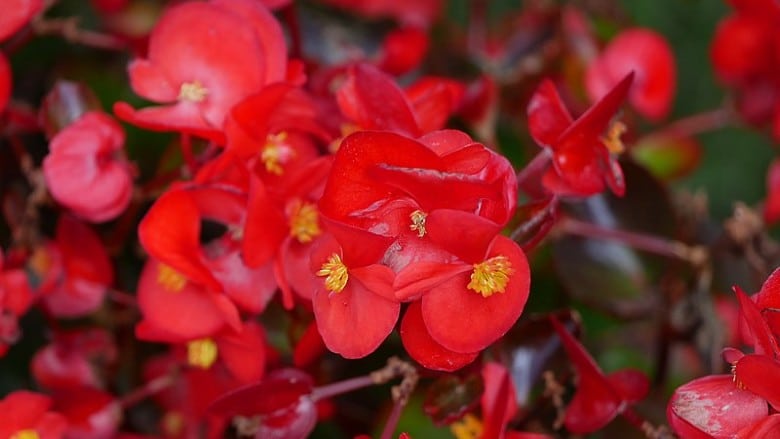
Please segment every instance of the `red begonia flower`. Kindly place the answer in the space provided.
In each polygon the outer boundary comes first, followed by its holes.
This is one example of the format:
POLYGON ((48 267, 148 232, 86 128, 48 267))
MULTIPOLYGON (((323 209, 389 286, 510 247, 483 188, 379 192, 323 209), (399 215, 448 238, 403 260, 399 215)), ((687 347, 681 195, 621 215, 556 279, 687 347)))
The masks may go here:
POLYGON ((49 153, 43 160, 43 172, 48 189, 56 200, 79 216, 91 222, 102 222, 115 218, 128 206, 132 192, 132 174, 131 167, 124 155, 123 151, 125 136, 121 126, 109 116, 100 112, 89 112, 57 134, 49 143, 49 153))
POLYGON ((327 351, 317 326, 316 321, 312 321, 306 328, 303 334, 295 344, 293 355, 293 366, 300 368, 304 368, 319 359, 327 351))
POLYGON ((423 366, 429 369, 449 372, 457 370, 469 364, 475 360, 480 352, 466 353, 458 353, 445 348, 434 340, 428 332, 423 319, 420 301, 414 301, 408 307, 402 319, 400 330, 401 340, 406 351, 413 359, 423 366))
MULTIPOLYGON (((320 205, 323 216, 333 222, 364 230, 397 243, 386 249, 384 263, 397 272, 413 262, 441 262, 458 257, 464 260, 475 260, 484 256, 487 246, 514 212, 516 201, 515 173, 506 159, 471 140, 466 134, 455 131, 438 131, 415 140, 388 132, 357 132, 344 139, 335 159, 320 205)), ((330 228, 341 244, 352 239, 340 228, 330 228)), ((413 292, 403 300, 412 298, 413 292)))
POLYGON ((9 100, 11 92, 12 79, 10 66, 6 57, 0 52, 0 114, 4 111, 5 107, 9 100))
POLYGON ((415 27, 401 27, 390 32, 384 37, 380 51, 380 57, 376 65, 382 70, 390 74, 398 76, 408 72, 419 66, 428 51, 429 41, 427 33, 422 29, 415 27))
POLYGON ((273 174, 282 175, 288 162, 312 159, 316 154, 315 148, 311 147, 307 150, 299 151, 293 147, 299 144, 288 141, 287 136, 296 133, 304 133, 311 134, 325 141, 329 141, 329 134, 318 122, 319 115, 313 99, 301 89, 290 84, 276 83, 265 87, 259 92, 250 96, 236 104, 231 111, 225 127, 227 138, 227 148, 241 158, 246 159, 258 157, 268 172, 273 174))
POLYGON ((139 307, 144 319, 136 326, 136 333, 139 339, 178 342, 210 336, 218 332, 227 324, 234 328, 240 328, 240 317, 234 304, 224 296, 208 291, 200 284, 193 282, 170 266, 150 258, 141 273, 137 290, 139 307), (173 314, 170 310, 177 310, 173 314))
POLYGON ((325 345, 333 352, 341 354, 344 358, 358 358, 366 356, 375 350, 390 333, 396 324, 400 310, 400 304, 395 298, 392 291, 393 273, 391 269, 377 263, 378 259, 367 259, 365 253, 351 252, 351 247, 341 246, 334 238, 323 239, 311 250, 311 270, 322 279, 317 285, 312 297, 314 314, 325 345))
POLYGON ((48 396, 28 391, 16 391, 9 394, 0 401, 0 411, 3 415, 0 421, 0 438, 10 438, 16 435, 24 435, 28 437, 34 435, 40 439, 58 439, 63 438, 68 425, 66 419, 61 414, 51 411, 52 401, 48 396))
POLYGON ((109 332, 101 329, 91 329, 56 334, 54 341, 36 352, 31 363, 31 371, 37 382, 42 387, 50 390, 59 389, 70 389, 84 387, 103 388, 103 378, 99 374, 99 365, 111 365, 116 359, 117 353, 116 348, 109 332))
POLYGON ((641 114, 651 120, 663 119, 668 113, 676 90, 676 67, 673 53, 668 43, 660 34, 645 28, 630 28, 623 31, 614 38, 597 58, 591 62, 586 71, 586 88, 591 99, 596 102, 609 92, 611 88, 633 70, 635 81, 629 94, 629 102, 641 114))
POLYGON ((306 437, 315 427, 317 420, 317 413, 312 396, 314 382, 308 374, 296 369, 280 369, 269 374, 259 383, 245 386, 223 395, 210 406, 209 412, 228 417, 241 416, 258 420, 255 437, 294 438, 306 437))
MULTIPOLYGON (((531 99, 528 106, 528 122, 533 139, 551 154, 553 166, 543 177, 544 184, 551 192, 565 196, 589 196, 603 191, 606 184, 615 194, 622 195, 625 190, 622 171, 612 153, 620 151, 619 132, 609 133, 604 139, 602 135, 607 131, 608 125, 627 95, 634 75, 629 74, 601 99, 574 122, 552 83, 548 79, 541 84, 531 99)), ((608 131, 620 131, 614 129, 608 131)))
POLYGON ((638 371, 626 369, 605 375, 585 349, 554 316, 550 318, 551 322, 562 343, 564 348, 576 371, 578 379, 576 392, 566 409, 564 424, 568 431, 577 434, 584 434, 597 431, 609 423, 625 409, 626 404, 644 399, 649 390, 649 382, 646 376, 638 371))
POLYGON ((224 141, 222 131, 224 119, 231 107, 245 97, 259 90, 266 84, 284 79, 286 72, 286 48, 281 28, 273 16, 261 3, 248 0, 213 0, 209 2, 193 2, 180 4, 169 9, 161 18, 150 35, 148 59, 135 59, 129 66, 131 84, 135 92, 147 99, 167 105, 136 110, 122 102, 115 104, 114 111, 123 119, 149 129, 182 131, 209 138, 220 143, 224 141))
POLYGON ((113 282, 114 276, 112 264, 104 246, 100 239, 90 227, 67 214, 62 214, 58 220, 56 232, 56 248, 60 255, 64 270, 63 276, 49 289, 43 290, 42 299, 48 310, 55 316, 70 317, 82 316, 93 312, 102 304, 105 294, 113 282))
POLYGON ((673 430, 684 439, 727 438, 734 437, 739 431, 754 425, 767 417, 768 407, 764 399, 747 390, 736 388, 731 375, 710 375, 690 382, 676 389, 667 406, 667 418, 673 430))
POLYGON ((36 15, 40 12, 44 5, 44 0, 9 0, 3 4, 3 14, 0 14, 0 41, 4 40, 19 30, 24 26, 36 15))
MULTIPOLYGON (((453 275, 432 278, 438 283, 424 287, 429 290, 421 296, 421 309, 424 322, 433 340, 452 351, 462 353, 472 353, 484 349, 506 333, 518 319, 528 298, 530 283, 530 273, 526 257, 518 245, 506 237, 497 235, 481 257, 443 265, 444 272, 453 275)), ((416 272, 417 266, 412 263, 401 273, 416 272)), ((422 272, 427 276, 430 271, 426 269, 422 272)))

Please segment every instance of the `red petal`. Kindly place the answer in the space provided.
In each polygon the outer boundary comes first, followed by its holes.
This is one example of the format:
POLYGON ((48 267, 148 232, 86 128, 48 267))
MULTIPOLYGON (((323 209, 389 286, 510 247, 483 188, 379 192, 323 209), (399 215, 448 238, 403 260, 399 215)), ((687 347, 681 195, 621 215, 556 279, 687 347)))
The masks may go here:
POLYGON ((218 346, 219 357, 233 376, 240 382, 244 384, 260 380, 264 373, 265 367, 265 335, 260 325, 250 321, 245 324, 239 333, 230 333, 217 337, 216 341, 218 346))
POLYGON ((416 137, 421 134, 414 116, 403 92, 389 76, 375 68, 366 64, 357 64, 350 69, 344 84, 337 94, 337 101, 343 113, 356 122, 365 130, 387 130, 416 137))
POLYGON ((417 81, 408 88, 405 93, 412 107, 421 132, 426 133, 442 129, 460 102, 464 93, 464 85, 449 79, 432 77, 428 77, 417 81))
POLYGON ((480 262, 489 245, 501 230, 501 226, 494 222, 474 214, 457 210, 443 209, 438 209, 430 212, 426 219, 427 238, 433 243, 464 261, 475 263, 480 262))
POLYGON ((467 264, 454 264, 435 262, 428 262, 423 261, 410 264, 396 275, 393 285, 395 292, 395 297, 401 301, 407 301, 414 299, 443 282, 461 273, 472 270, 472 266, 467 264))
POLYGON ((611 120, 615 115, 624 101, 630 89, 634 77, 634 73, 629 73, 613 88, 601 99, 592 106, 581 116, 568 127, 565 132, 560 135, 557 144, 561 147, 589 141, 595 141, 605 130, 611 120))
POLYGON ((735 286, 734 290, 739 301, 743 320, 749 329, 753 339, 753 346, 756 353, 770 356, 774 356, 780 352, 776 341, 767 323, 756 305, 739 287, 735 286))
POLYGON ((204 263, 204 256, 199 244, 200 234, 200 214, 197 204, 186 190, 173 189, 160 196, 139 224, 138 230, 139 240, 149 254, 160 261, 170 266, 188 278, 215 291, 221 291, 222 287, 204 263))
POLYGON ((564 423, 567 429, 573 433, 582 434, 594 432, 602 428, 618 415, 622 402, 622 397, 612 386, 593 359, 582 346, 556 318, 551 317, 550 321, 559 336, 569 358, 573 364, 578 376, 578 383, 576 392, 566 410, 564 423))
POLYGON ((423 320, 420 301, 410 303, 402 320, 400 328, 401 339, 405 349, 413 359, 426 368, 440 371, 451 372, 459 369, 471 363, 478 356, 479 352, 465 353, 457 353, 445 348, 431 338, 423 320))
POLYGON ((309 399, 313 390, 313 379, 305 372, 295 369, 281 369, 268 374, 260 383, 248 385, 230 392, 222 396, 210 405, 209 412, 229 417, 240 416, 250 417, 258 415, 268 415, 298 404, 302 398, 309 399))
MULTIPOLYGON (((416 27, 401 27, 403 28, 393 29, 387 34, 382 42, 381 57, 377 63, 379 68, 384 71, 396 76, 404 74, 418 66, 422 61, 428 50, 429 44, 428 34, 423 30, 416 27)), ((422 132, 427 132, 424 128, 422 132)), ((419 115, 418 111, 414 112, 419 115)))
POLYGON ((252 175, 250 180, 249 201, 242 247, 245 260, 249 266, 256 267, 270 262, 275 256, 282 241, 288 232, 288 226, 283 214, 278 210, 276 201, 272 198, 263 182, 257 176, 252 175))
POLYGON ((6 57, 2 54, 0 54, 0 111, 4 111, 9 99, 11 91, 11 85, 12 81, 11 76, 11 69, 6 57))
POLYGON ((19 30, 24 26, 42 9, 44 4, 43 0, 10 0, 3 5, 3 14, 0 14, 0 41, 4 40, 19 30))
POLYGON ((311 364, 322 356, 326 351, 326 347, 319 332, 316 321, 312 321, 307 327, 304 333, 295 345, 293 355, 293 364, 297 367, 303 368, 311 364))
POLYGON ((369 290, 359 281, 350 277, 344 289, 338 293, 332 293, 324 289, 324 285, 320 285, 313 295, 313 308, 320 332, 327 347, 333 352, 338 353, 347 358, 361 358, 373 352, 391 332, 399 317, 400 303, 389 300, 369 290))
POLYGON ((179 337, 187 339, 194 339, 212 335, 218 331, 225 323, 225 318, 215 305, 216 294, 205 291, 200 285, 187 281, 179 291, 171 291, 161 284, 159 277, 161 263, 151 258, 146 264, 140 276, 138 288, 138 303, 144 318, 153 326, 162 328, 178 337, 175 341, 179 341, 179 337), (173 314, 170 310, 177 310, 173 314))
POLYGON ((548 80, 544 80, 539 86, 529 102, 527 110, 529 128, 534 139, 540 146, 547 147, 554 147, 561 135, 573 122, 572 118, 562 101, 552 81, 548 80))
POLYGON ((188 102, 182 102, 174 105, 162 107, 152 107, 136 110, 128 104, 122 101, 114 103, 113 109, 114 113, 121 120, 151 131, 179 131, 183 133, 187 133, 210 140, 221 145, 225 145, 225 137, 221 130, 216 129, 208 124, 201 116, 195 104, 188 102))
MULTIPOLYGON (((254 314, 258 314, 263 311, 275 292, 277 287, 271 263, 255 268, 250 268, 246 266, 238 250, 229 247, 216 250, 219 256, 210 257, 208 263, 209 268, 222 285, 226 296, 244 310, 254 314)), ((214 243, 209 247, 226 247, 222 240, 214 243)))
POLYGON ((746 355, 739 359, 734 366, 734 375, 737 385, 758 395, 765 399, 777 410, 780 406, 780 363, 768 356, 752 354, 746 355))
POLYGON ((425 323, 433 339, 447 348, 456 352, 469 353, 484 349, 508 331, 520 315, 528 297, 530 282, 530 275, 527 259, 519 246, 508 238, 500 235, 495 238, 485 258, 502 255, 508 258, 514 271, 509 280, 504 293, 496 293, 486 298, 466 287, 469 282, 469 274, 465 273, 452 278, 436 286, 427 294, 422 297, 422 312, 425 323))
POLYGON ((517 412, 517 401, 513 383, 505 367, 498 363, 488 362, 483 367, 482 372, 485 388, 481 401, 483 417, 483 428, 482 437, 486 438, 497 437, 503 437, 507 424, 517 412))
POLYGON ((768 407, 765 400, 749 391, 737 389, 730 375, 710 375, 690 382, 678 388, 674 393, 667 407, 667 418, 674 431, 687 439, 730 438, 740 430, 761 420, 768 415, 768 407))
POLYGON ((780 432, 780 414, 773 414, 762 419, 761 421, 738 432, 736 438, 739 439, 772 439, 776 437, 779 430, 780 432))

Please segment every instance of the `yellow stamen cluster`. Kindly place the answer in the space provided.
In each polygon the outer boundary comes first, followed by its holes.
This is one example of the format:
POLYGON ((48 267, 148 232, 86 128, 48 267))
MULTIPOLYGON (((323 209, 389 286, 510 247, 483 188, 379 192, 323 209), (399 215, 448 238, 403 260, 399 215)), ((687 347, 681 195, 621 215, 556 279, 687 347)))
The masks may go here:
POLYGON ((457 421, 450 425, 450 430, 457 439, 475 439, 481 437, 483 432, 483 424, 475 415, 468 413, 461 420, 457 421))
POLYGON ((602 141, 611 154, 619 155, 625 151, 625 147, 620 138, 626 131, 627 129, 626 125, 619 121, 615 121, 609 128, 606 137, 602 138, 602 141))
POLYGON ((187 352, 188 364, 192 366, 204 369, 208 369, 213 365, 217 358, 218 354, 218 348, 216 343, 210 338, 205 338, 191 341, 187 344, 187 352))
POLYGON ((298 201, 293 205, 289 219, 290 235, 295 238, 301 243, 308 243, 321 234, 321 230, 318 221, 318 211, 315 204, 307 202, 298 201))
POLYGON ((426 222, 427 214, 420 210, 414 210, 410 215, 412 223, 410 226, 410 229, 417 232, 417 236, 421 238, 425 236, 426 232, 426 222))
POLYGON ((36 430, 30 429, 24 429, 26 430, 21 430, 12 435, 9 439, 40 439, 40 437, 36 430))
POLYGON ((176 437, 181 435, 185 426, 185 421, 183 416, 180 412, 176 411, 169 411, 164 414, 162 421, 162 428, 168 437, 176 437))
POLYGON ((514 271, 509 260, 506 256, 500 255, 486 260, 473 266, 474 268, 467 286, 470 289, 480 294, 484 297, 488 297, 495 293, 504 293, 510 278, 514 271))
POLYGON ((184 101, 197 102, 201 102, 205 99, 208 94, 208 89, 204 87, 202 83, 197 80, 193 80, 195 81, 182 83, 179 94, 178 99, 184 101))
POLYGON ((275 175, 282 175, 284 171, 283 165, 290 157, 293 153, 292 149, 288 146, 286 142, 288 135, 283 131, 275 134, 269 134, 266 139, 266 142, 261 152, 260 157, 265 166, 266 171, 275 175))
POLYGON ((187 282, 186 277, 168 265, 160 263, 158 266, 157 283, 163 286, 167 290, 171 292, 179 292, 184 288, 187 282))
POLYGON ((327 290, 333 293, 340 293, 345 287, 349 277, 347 268, 341 259, 339 255, 334 253, 328 259, 317 273, 317 276, 326 277, 325 282, 325 286, 327 290))

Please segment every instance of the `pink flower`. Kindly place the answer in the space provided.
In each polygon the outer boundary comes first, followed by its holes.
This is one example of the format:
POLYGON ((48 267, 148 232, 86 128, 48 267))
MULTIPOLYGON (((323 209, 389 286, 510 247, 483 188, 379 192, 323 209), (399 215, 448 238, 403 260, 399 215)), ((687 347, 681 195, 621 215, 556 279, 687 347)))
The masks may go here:
POLYGON ((50 151, 43 161, 43 169, 47 187, 56 200, 81 218, 93 222, 101 222, 110 220, 118 216, 129 204, 132 192, 132 173, 131 168, 122 151, 125 139, 124 133, 119 124, 106 114, 99 112, 89 112, 57 134, 49 144, 50 151))

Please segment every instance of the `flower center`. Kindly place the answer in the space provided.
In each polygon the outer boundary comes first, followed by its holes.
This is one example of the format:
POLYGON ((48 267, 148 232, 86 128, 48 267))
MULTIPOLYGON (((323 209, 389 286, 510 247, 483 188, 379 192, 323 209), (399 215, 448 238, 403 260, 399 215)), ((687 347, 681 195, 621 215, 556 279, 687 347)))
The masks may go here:
POLYGON ((10 437, 10 439, 40 439, 40 437, 36 430, 30 429, 24 429, 26 430, 21 430, 17 432, 10 437))
POLYGON ((216 343, 210 338, 197 339, 199 340, 190 341, 187 345, 187 352, 188 364, 192 366, 204 369, 208 369, 213 365, 217 358, 218 354, 218 348, 216 343))
POLYGON ((326 277, 325 282, 325 286, 327 290, 333 293, 340 293, 345 287, 349 277, 347 268, 342 261, 339 255, 334 253, 328 259, 322 266, 320 270, 316 274, 319 276, 326 277))
POLYGON ((290 229, 290 235, 294 237, 301 243, 307 243, 322 233, 318 223, 318 212, 317 207, 313 203, 298 201, 293 206, 289 221, 290 229))
POLYGON ((185 426, 185 421, 183 416, 180 412, 176 411, 169 411, 164 414, 162 421, 162 428, 165 433, 169 436, 173 437, 181 435, 185 426))
POLYGON ((625 147, 620 138, 626 131, 627 129, 626 125, 620 121, 616 121, 608 129, 606 137, 602 138, 602 141, 611 154, 619 155, 625 151, 625 147))
POLYGON ((469 413, 465 415, 462 419, 451 424, 450 429, 454 436, 458 439, 475 439, 480 437, 483 432, 483 426, 479 419, 474 415, 469 413))
POLYGON ((186 277, 168 265, 161 263, 158 266, 157 282, 165 289, 171 292, 179 292, 183 289, 187 282, 186 277))
POLYGON ((179 94, 178 99, 184 101, 197 102, 201 102, 205 99, 208 94, 208 88, 207 90, 199 80, 193 80, 195 81, 182 83, 179 94))
POLYGON ((504 293, 510 277, 514 272, 509 260, 506 256, 500 255, 486 260, 473 266, 474 268, 467 286, 470 289, 480 294, 484 297, 488 297, 497 292, 504 293))
POLYGON ((420 210, 415 210, 410 214, 410 218, 412 222, 410 229, 417 232, 417 236, 421 238, 426 234, 426 222, 427 214, 420 210))
POLYGON ((275 175, 283 175, 283 165, 295 154, 286 142, 288 135, 283 131, 275 134, 269 134, 266 138, 266 142, 261 152, 260 157, 265 166, 266 171, 275 175))

